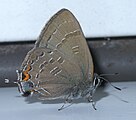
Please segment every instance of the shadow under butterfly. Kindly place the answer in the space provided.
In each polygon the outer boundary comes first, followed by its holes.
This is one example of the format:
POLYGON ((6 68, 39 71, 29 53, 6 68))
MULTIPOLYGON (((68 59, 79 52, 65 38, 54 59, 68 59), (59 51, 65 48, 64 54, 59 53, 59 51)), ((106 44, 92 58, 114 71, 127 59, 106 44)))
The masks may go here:
MULTIPOLYGON (((17 71, 18 79, 15 83, 17 83, 19 91, 22 95, 22 96, 26 96, 38 94, 38 98, 42 100, 47 100, 47 101, 59 99, 63 99, 63 101, 72 103, 72 100, 83 98, 85 98, 88 102, 92 102, 93 108, 95 109, 95 102, 93 102, 93 95, 96 89, 104 78, 94 73, 94 67, 92 58, 87 44, 81 28, 77 20, 74 16, 70 11, 66 9, 62 9, 53 16, 48 22, 43 29, 40 35, 35 44, 34 48, 28 52, 21 66, 20 70, 17 71)), ((66 108, 65 103, 59 110, 66 108)))

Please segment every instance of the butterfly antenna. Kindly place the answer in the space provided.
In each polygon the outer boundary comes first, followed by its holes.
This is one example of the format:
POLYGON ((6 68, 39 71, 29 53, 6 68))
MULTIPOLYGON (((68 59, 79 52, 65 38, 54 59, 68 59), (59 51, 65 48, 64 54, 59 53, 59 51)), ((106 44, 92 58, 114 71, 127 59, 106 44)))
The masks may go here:
MULTIPOLYGON (((121 88, 114 86, 111 82, 100 75, 99 78, 100 79, 104 80, 105 81, 110 84, 110 85, 116 89, 121 91, 121 88)), ((104 76, 106 75, 105 73, 104 76)), ((108 73, 107 75, 109 75, 108 73)))

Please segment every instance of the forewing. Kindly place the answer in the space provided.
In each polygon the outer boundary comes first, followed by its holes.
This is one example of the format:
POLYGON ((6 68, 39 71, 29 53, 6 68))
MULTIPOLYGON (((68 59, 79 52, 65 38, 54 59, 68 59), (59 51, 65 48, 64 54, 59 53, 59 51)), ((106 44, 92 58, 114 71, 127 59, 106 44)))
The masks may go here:
POLYGON ((29 72, 31 76, 31 80, 35 85, 35 89, 38 89, 43 88, 48 91, 47 93, 42 90, 38 90, 44 94, 46 98, 54 98, 62 96, 69 93, 72 88, 76 85, 78 85, 80 81, 84 82, 89 79, 88 78, 88 77, 90 73, 93 78, 93 65, 92 58, 91 56, 85 39, 80 26, 78 22, 71 12, 65 9, 63 9, 53 16, 42 31, 40 36, 36 43, 34 48, 29 52, 24 61, 22 65, 22 68, 30 64, 32 68, 30 72, 29 72))
POLYGON ((46 47, 52 50, 56 49, 62 54, 70 61, 76 64, 80 67, 80 70, 77 70, 78 74, 82 72, 83 78, 85 78, 85 80, 89 70, 93 78, 93 63, 91 55, 89 50, 84 36, 81 28, 77 20, 74 16, 70 11, 66 9, 62 9, 52 17, 43 29, 40 36, 35 45, 35 47, 46 47))

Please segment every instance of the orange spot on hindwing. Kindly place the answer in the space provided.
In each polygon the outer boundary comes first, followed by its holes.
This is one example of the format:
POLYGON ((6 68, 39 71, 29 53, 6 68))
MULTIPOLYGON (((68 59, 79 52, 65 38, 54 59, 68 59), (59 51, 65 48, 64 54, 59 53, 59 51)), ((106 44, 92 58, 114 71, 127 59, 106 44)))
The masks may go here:
POLYGON ((23 72, 22 77, 23 81, 27 81, 31 78, 30 77, 29 73, 28 73, 31 69, 30 65, 28 65, 26 70, 24 71, 23 72))

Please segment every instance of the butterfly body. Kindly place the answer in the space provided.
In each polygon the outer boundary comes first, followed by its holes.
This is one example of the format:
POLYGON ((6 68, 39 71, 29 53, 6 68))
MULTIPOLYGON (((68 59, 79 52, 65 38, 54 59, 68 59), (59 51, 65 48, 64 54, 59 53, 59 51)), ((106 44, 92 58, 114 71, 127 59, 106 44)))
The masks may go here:
POLYGON ((62 9, 52 17, 43 29, 38 39, 35 44, 34 48, 30 51, 27 54, 18 73, 18 79, 17 83, 19 87, 19 91, 23 94, 29 95, 29 93, 37 93, 41 95, 45 99, 51 99, 66 98, 68 95, 70 99, 76 99, 84 97, 86 98, 92 95, 96 88, 96 85, 94 85, 94 68, 92 58, 84 36, 81 28, 78 22, 74 16, 70 11, 66 9, 62 9))

